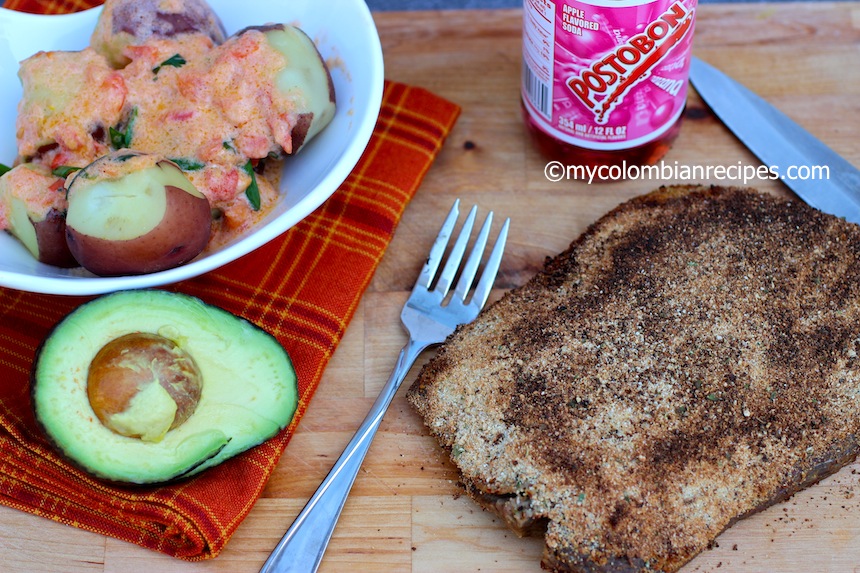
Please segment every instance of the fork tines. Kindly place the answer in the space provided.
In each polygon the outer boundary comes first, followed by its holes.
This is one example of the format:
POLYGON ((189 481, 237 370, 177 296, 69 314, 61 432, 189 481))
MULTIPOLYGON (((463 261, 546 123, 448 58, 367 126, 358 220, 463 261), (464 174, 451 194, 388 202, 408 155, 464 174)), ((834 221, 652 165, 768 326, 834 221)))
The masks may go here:
MULTIPOLYGON (((433 292, 441 299, 447 295, 459 271, 459 275, 453 296, 455 300, 465 301, 471 289, 487 243, 493 219, 493 211, 489 212, 477 236, 465 264, 461 267, 461 263, 473 229, 477 214, 477 205, 471 208, 455 242, 451 249, 442 272, 436 277, 437 271, 441 263, 458 218, 460 201, 456 199, 431 248, 430 254, 418 278, 418 284, 430 290, 434 277, 437 281, 433 292)), ((507 237, 510 220, 506 219, 500 231, 469 304, 481 308, 485 304, 499 268, 507 237)))

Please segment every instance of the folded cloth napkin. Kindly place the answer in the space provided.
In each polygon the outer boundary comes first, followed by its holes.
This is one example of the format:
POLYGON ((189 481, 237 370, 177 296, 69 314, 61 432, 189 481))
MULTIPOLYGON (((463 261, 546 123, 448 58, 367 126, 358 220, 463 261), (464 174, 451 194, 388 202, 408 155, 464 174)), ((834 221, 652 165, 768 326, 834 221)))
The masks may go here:
MULTIPOLYGON (((166 288, 194 295, 252 321, 277 337, 292 357, 298 374, 300 403, 292 425, 271 440, 188 481, 160 487, 130 488, 110 485, 91 478, 66 463, 50 447, 38 429, 31 408, 28 379, 37 346, 57 321, 87 298, 41 295, 0 288, 0 503, 53 520, 124 540, 189 561, 217 556, 259 496, 318 385, 321 376, 381 258, 402 215, 459 114, 459 107, 423 89, 386 81, 381 110, 374 134, 358 165, 338 190, 316 211, 281 236, 248 255, 211 273, 166 288)), ((85 1, 6 0, 5 8, 55 14, 90 7, 85 1)))

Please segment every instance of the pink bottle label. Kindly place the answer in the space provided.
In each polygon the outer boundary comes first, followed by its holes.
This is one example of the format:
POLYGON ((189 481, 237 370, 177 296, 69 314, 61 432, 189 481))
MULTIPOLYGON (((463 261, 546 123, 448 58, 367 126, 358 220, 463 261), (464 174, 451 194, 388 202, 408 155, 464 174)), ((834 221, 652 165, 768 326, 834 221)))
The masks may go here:
POLYGON ((535 122, 547 133, 560 140, 584 148, 603 150, 625 149, 644 144, 659 137, 677 121, 685 106, 690 57, 697 0, 595 0, 588 2, 573 0, 524 0, 523 59, 522 93, 526 108, 535 122))

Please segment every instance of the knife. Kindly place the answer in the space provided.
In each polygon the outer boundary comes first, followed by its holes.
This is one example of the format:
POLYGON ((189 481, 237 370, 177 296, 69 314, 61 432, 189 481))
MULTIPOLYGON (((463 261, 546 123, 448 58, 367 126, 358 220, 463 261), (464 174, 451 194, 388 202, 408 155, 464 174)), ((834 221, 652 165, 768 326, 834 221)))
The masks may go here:
POLYGON ((767 166, 776 168, 782 181, 804 201, 817 209, 843 218, 854 223, 860 223, 860 171, 830 148, 765 100, 712 66, 694 57, 690 67, 690 80, 701 97, 725 125, 767 166), (805 179, 787 177, 785 171, 791 166, 826 166, 827 178, 805 179))

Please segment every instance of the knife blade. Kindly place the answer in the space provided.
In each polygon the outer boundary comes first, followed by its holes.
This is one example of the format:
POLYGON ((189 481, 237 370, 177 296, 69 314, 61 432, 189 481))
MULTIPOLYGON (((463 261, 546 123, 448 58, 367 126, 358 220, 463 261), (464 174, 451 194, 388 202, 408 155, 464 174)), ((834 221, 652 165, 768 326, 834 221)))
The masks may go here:
POLYGON ((855 223, 860 223, 860 171, 829 147, 761 97, 714 67, 694 57, 690 67, 690 80, 697 92, 723 123, 767 166, 775 166, 783 182, 802 199, 813 207, 855 223), (828 178, 806 179, 788 177, 785 172, 789 166, 827 166, 828 178))

